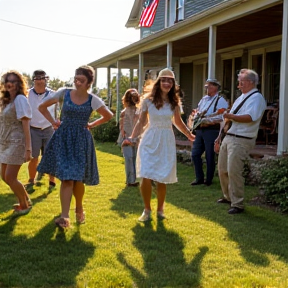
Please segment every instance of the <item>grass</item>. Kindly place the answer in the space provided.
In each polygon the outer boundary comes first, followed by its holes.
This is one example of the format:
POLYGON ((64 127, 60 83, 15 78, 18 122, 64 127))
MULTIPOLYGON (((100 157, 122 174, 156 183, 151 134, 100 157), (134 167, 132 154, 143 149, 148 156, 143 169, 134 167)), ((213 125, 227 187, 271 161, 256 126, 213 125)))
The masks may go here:
MULTIPOLYGON (((34 206, 28 215, 13 219, 11 207, 15 200, 12 193, 4 183, 0 181, 0 287, 61 287, 65 288, 104 287, 255 287, 288 287, 288 251, 287 247, 288 229, 287 215, 282 215, 265 208, 249 205, 250 200, 257 194, 257 187, 246 187, 246 208, 244 214, 232 215, 227 214, 228 205, 215 203, 221 195, 218 177, 212 186, 191 187, 190 183, 194 178, 194 168, 178 163, 178 183, 168 186, 166 209, 167 219, 161 222, 156 219, 156 199, 153 193, 152 204, 154 208, 152 221, 148 224, 138 223, 137 219, 142 212, 143 206, 139 188, 125 186, 124 161, 119 148, 111 143, 97 144, 97 154, 101 183, 97 186, 87 186, 85 196, 86 224, 79 226, 74 224, 72 229, 63 232, 54 226, 53 218, 60 213, 59 192, 59 180, 55 191, 48 193, 48 177, 44 177, 40 184, 31 195, 34 206)), ((21 169, 19 178, 25 183, 28 178, 27 163, 21 169)), ((74 211, 71 210, 71 222, 75 221, 74 211)))

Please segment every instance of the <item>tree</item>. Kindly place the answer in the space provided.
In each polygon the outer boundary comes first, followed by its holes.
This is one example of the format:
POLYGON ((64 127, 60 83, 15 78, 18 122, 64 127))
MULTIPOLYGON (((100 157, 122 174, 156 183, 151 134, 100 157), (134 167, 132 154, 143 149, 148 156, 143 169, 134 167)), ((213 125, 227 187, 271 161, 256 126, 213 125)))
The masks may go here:
POLYGON ((23 73, 24 78, 26 79, 28 88, 31 88, 33 86, 33 82, 31 76, 29 74, 25 73, 23 73))
POLYGON ((49 87, 55 91, 57 91, 59 88, 64 87, 65 87, 65 82, 57 78, 53 78, 53 80, 49 80, 48 85, 49 87))

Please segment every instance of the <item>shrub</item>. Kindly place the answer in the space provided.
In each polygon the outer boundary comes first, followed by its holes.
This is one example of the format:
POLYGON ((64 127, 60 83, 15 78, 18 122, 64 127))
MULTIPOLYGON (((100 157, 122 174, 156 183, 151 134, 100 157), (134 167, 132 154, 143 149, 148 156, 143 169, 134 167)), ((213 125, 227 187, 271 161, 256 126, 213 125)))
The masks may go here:
POLYGON ((111 120, 104 124, 97 126, 91 130, 92 132, 93 137, 96 141, 107 142, 116 142, 117 138, 118 140, 119 131, 119 127, 116 123, 116 120, 114 116, 111 120))
POLYGON ((279 206, 279 209, 283 212, 288 210, 288 158, 284 157, 281 157, 269 160, 268 160, 263 168, 261 175, 262 184, 264 185, 264 196, 266 201, 271 203, 271 204, 279 206))

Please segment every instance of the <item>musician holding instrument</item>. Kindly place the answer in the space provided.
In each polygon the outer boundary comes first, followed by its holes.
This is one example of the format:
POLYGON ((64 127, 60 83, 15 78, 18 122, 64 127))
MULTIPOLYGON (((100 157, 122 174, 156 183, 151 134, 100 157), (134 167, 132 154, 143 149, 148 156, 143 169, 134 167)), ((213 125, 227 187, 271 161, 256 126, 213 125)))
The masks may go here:
POLYGON ((218 95, 221 86, 217 79, 207 79, 205 86, 207 93, 200 101, 196 110, 194 109, 192 112, 194 118, 193 129, 196 136, 192 149, 192 159, 195 169, 196 179, 190 184, 193 186, 203 184, 210 186, 214 177, 215 167, 215 162, 214 141, 218 136, 220 128, 219 122, 223 121, 223 117, 214 117, 218 114, 222 114, 228 107, 228 103, 222 96, 218 95), (206 180, 204 177, 202 155, 205 151, 206 165, 206 180))
POLYGON ((256 88, 259 80, 258 74, 254 71, 249 69, 241 69, 238 75, 238 87, 242 93, 235 101, 229 113, 224 113, 223 115, 225 122, 232 121, 232 125, 227 132, 221 145, 218 160, 218 170, 222 192, 224 197, 219 199, 217 203, 226 203, 232 205, 228 211, 229 214, 237 214, 244 211, 244 206, 243 202, 244 198, 244 188, 245 180, 243 176, 244 160, 248 158, 249 151, 254 148, 261 119, 266 108, 266 103, 264 98, 256 88))

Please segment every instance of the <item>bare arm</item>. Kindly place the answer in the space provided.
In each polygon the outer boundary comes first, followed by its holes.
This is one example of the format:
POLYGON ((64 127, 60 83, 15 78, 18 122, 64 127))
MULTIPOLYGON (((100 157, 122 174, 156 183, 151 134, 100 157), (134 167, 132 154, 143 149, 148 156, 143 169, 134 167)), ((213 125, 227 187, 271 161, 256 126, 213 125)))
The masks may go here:
POLYGON ((24 158, 25 156, 25 161, 30 161, 32 157, 31 156, 32 150, 30 128, 30 119, 26 117, 23 117, 21 120, 24 133, 25 139, 25 151, 24 158))
POLYGON ((140 114, 139 119, 135 125, 135 126, 132 133, 130 137, 132 138, 136 138, 140 136, 143 130, 143 129, 147 123, 148 117, 147 119, 148 111, 142 111, 140 114))
POLYGON ((100 108, 96 110, 102 117, 99 118, 92 122, 88 123, 87 127, 90 129, 105 123, 109 121, 113 116, 113 113, 105 106, 101 106, 100 108))
POLYGON ((54 120, 47 108, 48 107, 52 105, 57 103, 58 101, 58 100, 54 98, 50 98, 42 102, 38 107, 38 109, 43 115, 52 125, 54 129, 56 129, 58 128, 60 124, 59 120, 54 120))
POLYGON ((247 114, 243 115, 236 115, 232 113, 224 113, 223 115, 224 119, 227 119, 232 120, 236 122, 243 123, 247 123, 252 122, 252 120, 251 116, 247 114))
POLYGON ((185 124, 182 119, 181 117, 180 108, 178 105, 177 107, 175 107, 173 123, 176 128, 188 138, 188 140, 193 141, 194 141, 195 137, 185 124))
POLYGON ((123 110, 120 115, 119 126, 121 134, 124 139, 125 135, 126 137, 124 129, 124 125, 123 121, 124 123, 125 110, 123 110))

